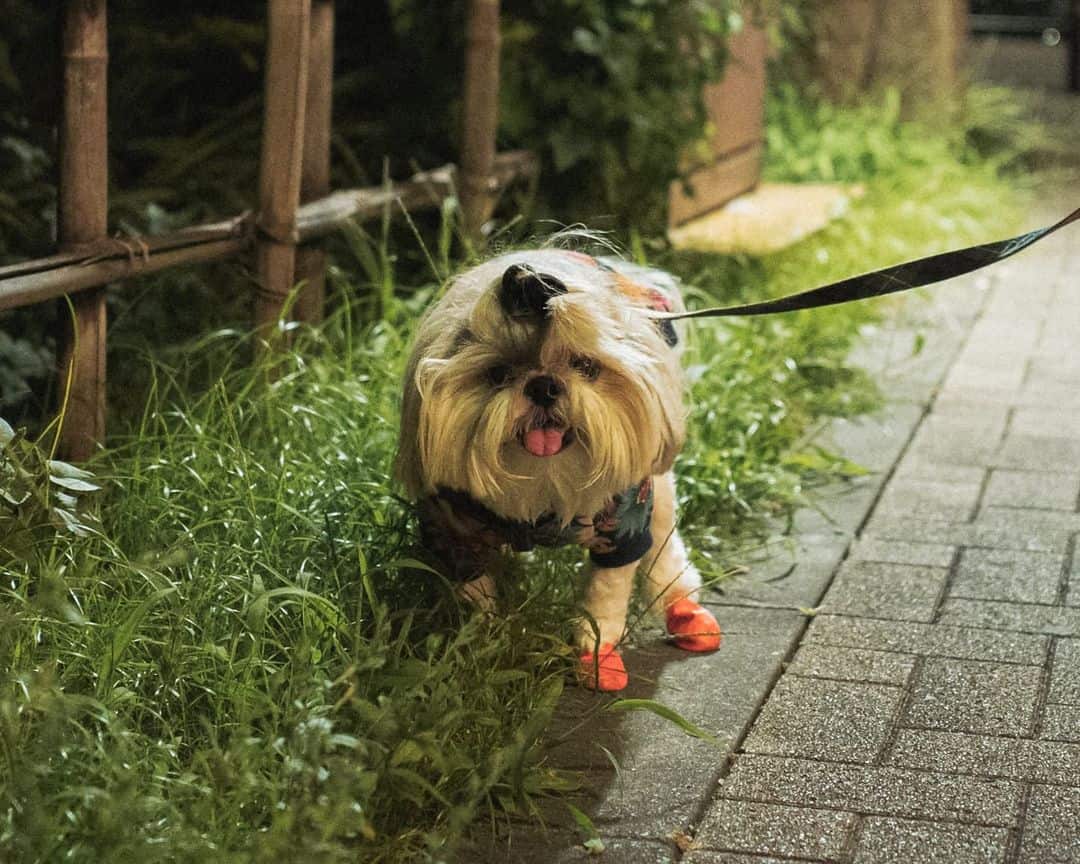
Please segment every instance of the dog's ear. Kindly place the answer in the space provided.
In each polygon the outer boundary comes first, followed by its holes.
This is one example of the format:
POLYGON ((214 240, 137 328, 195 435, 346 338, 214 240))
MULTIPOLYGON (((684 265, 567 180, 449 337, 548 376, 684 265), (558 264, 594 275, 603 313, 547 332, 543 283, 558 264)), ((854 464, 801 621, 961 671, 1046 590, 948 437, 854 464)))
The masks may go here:
POLYGON ((547 304, 554 297, 567 293, 567 289, 564 283, 551 275, 541 274, 528 265, 522 264, 513 264, 504 272, 499 289, 499 302, 506 315, 512 318, 542 318, 549 313, 547 304))

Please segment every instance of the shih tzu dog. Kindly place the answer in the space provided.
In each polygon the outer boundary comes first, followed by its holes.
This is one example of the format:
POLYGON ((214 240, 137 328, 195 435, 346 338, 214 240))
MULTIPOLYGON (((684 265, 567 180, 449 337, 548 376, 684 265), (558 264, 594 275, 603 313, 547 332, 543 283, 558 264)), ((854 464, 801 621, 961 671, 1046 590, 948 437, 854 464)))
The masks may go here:
POLYGON ((492 609, 499 549, 578 544, 589 548, 591 563, 583 614, 576 624, 581 683, 601 691, 624 689, 628 677, 619 651, 636 570, 641 567, 649 608, 663 612, 668 633, 679 648, 708 652, 720 646, 720 630, 714 616, 692 598, 702 583, 676 529, 674 460, 683 443, 685 416, 679 345, 674 326, 654 313, 682 308, 676 281, 667 274, 613 259, 553 248, 504 254, 458 276, 420 324, 405 378, 397 473, 419 510, 422 539, 433 563, 475 604, 492 609))

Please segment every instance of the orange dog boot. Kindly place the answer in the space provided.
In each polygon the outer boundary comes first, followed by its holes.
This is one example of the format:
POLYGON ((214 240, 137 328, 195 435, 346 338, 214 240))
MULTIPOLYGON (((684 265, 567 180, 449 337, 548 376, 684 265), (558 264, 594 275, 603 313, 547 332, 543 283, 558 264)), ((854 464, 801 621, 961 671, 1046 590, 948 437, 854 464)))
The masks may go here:
POLYGON ((604 643, 599 647, 598 656, 591 652, 586 652, 579 655, 578 677, 581 684, 587 688, 607 692, 619 691, 627 687, 628 677, 622 658, 612 643, 604 643))
POLYGON ((699 652, 706 652, 718 649, 721 642, 721 631, 717 621, 711 612, 692 600, 684 597, 674 602, 666 608, 665 615, 667 632, 671 635, 676 646, 685 650, 699 652))

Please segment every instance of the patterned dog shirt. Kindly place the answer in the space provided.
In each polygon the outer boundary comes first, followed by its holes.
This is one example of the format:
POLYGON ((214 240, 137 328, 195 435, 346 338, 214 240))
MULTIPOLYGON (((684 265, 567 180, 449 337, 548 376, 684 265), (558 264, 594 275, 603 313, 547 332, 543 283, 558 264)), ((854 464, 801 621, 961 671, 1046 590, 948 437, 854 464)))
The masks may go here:
POLYGON ((619 567, 640 560, 652 546, 650 525, 653 502, 652 479, 648 478, 612 498, 602 511, 592 516, 578 516, 563 526, 553 512, 532 522, 503 519, 462 491, 440 488, 437 493, 422 500, 419 505, 421 540, 440 572, 455 581, 470 581, 484 574, 486 562, 505 545, 520 553, 539 546, 550 547, 577 544, 589 549, 592 563, 605 568, 619 567))

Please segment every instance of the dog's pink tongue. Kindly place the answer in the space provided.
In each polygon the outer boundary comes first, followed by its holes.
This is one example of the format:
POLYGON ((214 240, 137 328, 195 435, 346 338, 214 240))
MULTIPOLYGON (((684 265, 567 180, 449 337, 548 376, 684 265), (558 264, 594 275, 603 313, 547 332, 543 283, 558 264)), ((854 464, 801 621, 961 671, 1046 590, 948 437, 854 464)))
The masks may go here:
POLYGON ((553 428, 534 428, 526 433, 524 437, 524 443, 527 450, 535 456, 543 457, 555 455, 562 449, 564 431, 553 428))

